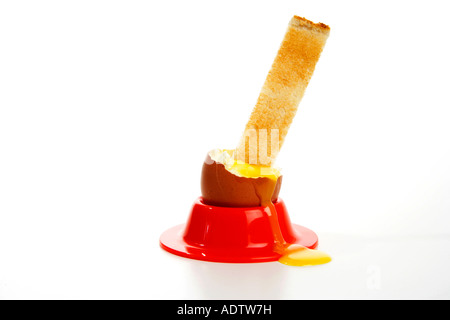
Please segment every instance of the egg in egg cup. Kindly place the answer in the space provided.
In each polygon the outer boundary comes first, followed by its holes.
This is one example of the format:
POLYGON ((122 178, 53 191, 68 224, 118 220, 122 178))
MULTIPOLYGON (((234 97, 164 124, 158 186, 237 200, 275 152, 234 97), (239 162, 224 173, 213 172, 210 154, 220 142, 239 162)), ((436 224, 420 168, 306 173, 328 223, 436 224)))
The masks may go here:
POLYGON ((237 147, 231 150, 221 149, 211 150, 207 155, 203 165, 201 180, 201 196, 194 202, 186 223, 168 229, 160 236, 160 246, 169 252, 183 257, 214 262, 245 263, 279 261, 288 265, 307 265, 327 263, 332 259, 326 254, 316 249, 318 245, 318 237, 313 231, 305 227, 291 223, 285 204, 279 196, 283 176, 280 170, 275 167, 275 161, 324 47, 329 34, 330 28, 325 24, 313 22, 295 15, 291 20, 280 47, 237 147))

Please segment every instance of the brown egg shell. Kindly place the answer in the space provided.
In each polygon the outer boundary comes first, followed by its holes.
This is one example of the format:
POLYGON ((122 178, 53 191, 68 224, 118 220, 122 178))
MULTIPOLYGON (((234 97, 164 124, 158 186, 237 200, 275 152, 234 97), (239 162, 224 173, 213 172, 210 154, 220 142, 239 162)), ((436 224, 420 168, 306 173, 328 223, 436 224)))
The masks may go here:
MULTIPOLYGON (((273 182, 268 178, 247 178, 237 176, 227 170, 224 165, 212 160, 208 153, 203 165, 201 180, 201 190, 204 203, 215 206, 230 207, 253 207, 260 206, 261 202, 260 198, 256 192, 255 185, 259 185, 259 188, 273 188, 273 182)), ((276 202, 278 198, 281 186, 282 176, 280 176, 277 181, 272 196, 272 202, 276 202)))

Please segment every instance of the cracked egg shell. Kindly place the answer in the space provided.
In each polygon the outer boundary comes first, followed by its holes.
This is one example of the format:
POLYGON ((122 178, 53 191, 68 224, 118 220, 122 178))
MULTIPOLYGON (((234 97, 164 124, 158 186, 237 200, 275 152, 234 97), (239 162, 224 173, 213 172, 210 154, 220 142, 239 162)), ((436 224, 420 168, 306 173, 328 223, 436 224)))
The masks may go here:
MULTIPOLYGON (((267 177, 251 178, 237 176, 226 169, 225 165, 213 160, 208 153, 203 164, 201 179, 201 190, 204 203, 214 206, 231 207, 256 207, 261 205, 261 201, 256 191, 262 188, 273 188, 273 181, 267 177)), ((272 197, 272 202, 276 202, 281 188, 282 176, 278 176, 272 197)))

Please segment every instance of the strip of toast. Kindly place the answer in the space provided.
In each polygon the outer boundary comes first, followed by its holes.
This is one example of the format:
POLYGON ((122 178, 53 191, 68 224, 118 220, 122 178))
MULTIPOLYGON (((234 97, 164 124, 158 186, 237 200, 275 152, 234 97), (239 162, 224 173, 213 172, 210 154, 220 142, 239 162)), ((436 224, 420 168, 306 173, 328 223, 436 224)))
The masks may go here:
POLYGON ((272 165, 283 143, 301 100, 315 68, 330 32, 330 28, 322 23, 314 23, 304 18, 294 16, 290 22, 278 52, 261 91, 255 107, 252 112, 236 152, 237 159, 251 164, 272 165))

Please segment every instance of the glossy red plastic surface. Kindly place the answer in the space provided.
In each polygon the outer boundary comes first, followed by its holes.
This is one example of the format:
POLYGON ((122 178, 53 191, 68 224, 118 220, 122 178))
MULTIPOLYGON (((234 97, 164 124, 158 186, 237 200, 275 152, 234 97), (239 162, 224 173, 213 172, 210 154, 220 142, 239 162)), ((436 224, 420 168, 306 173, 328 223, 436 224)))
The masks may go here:
MULTIPOLYGON (((165 231, 160 238, 160 244, 162 248, 171 253, 188 258, 216 262, 243 263, 276 261, 280 258, 280 254, 274 253, 273 248, 274 241, 268 218, 263 207, 247 207, 239 208, 210 206, 203 203, 201 198, 197 198, 192 208, 186 224, 179 225, 165 231)), ((291 224, 285 203, 279 198, 275 205, 281 230, 285 241, 292 244, 299 244, 312 249, 316 248, 318 244, 318 237, 313 231, 299 225, 291 224)))

